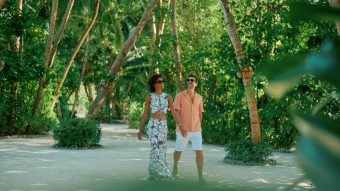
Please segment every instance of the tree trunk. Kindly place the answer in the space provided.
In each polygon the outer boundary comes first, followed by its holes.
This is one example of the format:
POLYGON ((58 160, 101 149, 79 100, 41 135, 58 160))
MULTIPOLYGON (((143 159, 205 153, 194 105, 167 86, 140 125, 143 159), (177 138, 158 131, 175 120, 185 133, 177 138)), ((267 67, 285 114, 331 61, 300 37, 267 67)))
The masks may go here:
POLYGON ((252 84, 251 78, 253 74, 253 70, 248 65, 244 64, 244 53, 241 45, 240 40, 237 35, 237 30, 233 18, 230 5, 229 0, 220 0, 222 9, 224 13, 225 21, 229 36, 233 46, 235 50, 236 57, 241 71, 237 76, 242 77, 246 96, 247 100, 250 117, 251 129, 251 136, 253 144, 258 144, 261 140, 261 134, 260 123, 256 101, 252 84))
POLYGON ((70 117, 72 118, 74 116, 75 112, 75 108, 77 104, 79 95, 79 93, 81 86, 82 82, 84 79, 86 71, 87 60, 85 58, 85 60, 83 64, 82 72, 81 73, 80 82, 75 93, 74 103, 73 104, 71 113, 70 117))
MULTIPOLYGON (((70 0, 68 4, 67 8, 63 17, 63 19, 56 36, 54 43, 53 44, 53 39, 55 27, 55 22, 57 17, 58 1, 58 0, 52 2, 52 12, 51 17, 50 32, 47 43, 47 47, 45 52, 45 56, 44 65, 46 70, 47 70, 51 68, 53 64, 55 53, 59 44, 61 37, 62 36, 69 18, 74 2, 74 0, 70 0)), ((37 115, 39 110, 41 101, 42 99, 46 81, 47 80, 46 71, 45 71, 42 77, 40 78, 39 83, 38 92, 36 98, 35 104, 32 115, 35 116, 37 115)))
MULTIPOLYGON (((15 45, 17 53, 18 52, 20 51, 20 41, 21 37, 19 35, 16 39, 15 45)), ((17 8, 20 12, 20 14, 22 14, 21 11, 22 13, 23 4, 23 0, 17 0, 17 8)))
MULTIPOLYGON (((47 71, 48 68, 49 54, 51 50, 52 46, 54 33, 55 29, 55 25, 57 17, 58 5, 58 0, 53 0, 52 2, 52 6, 50 22, 48 40, 47 38, 45 53, 44 66, 47 71)), ((41 76, 39 81, 39 85, 36 98, 35 97, 35 102, 32 114, 33 117, 37 115, 38 114, 42 98, 45 87, 45 85, 47 77, 46 71, 44 71, 42 76, 41 76)))
POLYGON ((152 43, 154 50, 156 47, 157 33, 156 20, 156 16, 153 14, 151 18, 152 24, 151 28, 153 35, 152 33, 151 42, 152 43))
MULTIPOLYGON (((13 97, 12 103, 13 107, 12 106, 9 112, 10 113, 8 117, 8 124, 13 125, 15 118, 15 106, 17 105, 18 87, 19 86, 17 81, 15 79, 11 85, 11 93, 13 97)), ((15 52, 19 53, 21 55, 20 49, 22 47, 20 46, 22 38, 21 36, 17 36, 15 40, 15 52)), ((17 0, 17 8, 20 13, 20 15, 22 15, 23 1, 24 0, 17 0)), ((22 56, 21 59, 20 61, 22 61, 22 56)))
POLYGON ((84 84, 84 88, 90 105, 91 103, 92 105, 93 100, 93 96, 91 84, 88 85, 88 86, 84 84))
POLYGON ((6 63, 2 60, 0 60, 0 71, 4 68, 5 64, 6 63))
POLYGON ((94 118, 96 114, 99 110, 104 104, 107 96, 110 95, 114 88, 114 83, 109 81, 107 84, 105 82, 100 85, 97 95, 95 99, 92 103, 88 111, 86 118, 94 118))
POLYGON ((174 39, 173 46, 174 44, 174 53, 175 57, 176 71, 177 85, 178 91, 182 91, 183 90, 182 81, 182 76, 180 58, 180 49, 179 45, 177 29, 176 22, 176 0, 171 0, 172 14, 171 25, 172 23, 172 35, 174 39))
MULTIPOLYGON (((117 74, 127 55, 130 50, 136 41, 138 36, 139 36, 143 29, 154 8, 155 8, 159 1, 160 0, 153 0, 149 5, 143 14, 139 22, 134 31, 129 37, 127 41, 125 42, 123 47, 116 58, 107 76, 113 78, 117 74)), ((104 85, 101 85, 97 95, 94 101, 91 105, 88 112, 86 117, 89 118, 93 118, 104 102, 106 96, 110 90, 110 85, 108 84, 112 83, 113 79, 112 79, 107 82, 104 81, 104 85)))
POLYGON ((62 113, 60 101, 58 102, 57 111, 57 116, 60 122, 61 120, 62 122, 63 116, 63 114, 62 113))
MULTIPOLYGON (((166 14, 163 12, 160 17, 161 18, 156 19, 156 17, 153 13, 152 18, 152 25, 151 29, 153 34, 151 38, 151 42, 153 50, 153 55, 150 62, 151 67, 155 66, 156 65, 154 57, 159 52, 160 44, 160 35, 162 35, 164 30, 166 14), (158 41, 159 39, 159 43, 157 43, 158 41)), ((163 1, 161 0, 159 2, 159 8, 161 9, 163 6, 163 1)), ((168 0, 167 6, 171 5, 170 4, 170 0, 168 0)))
POLYGON ((69 70, 81 46, 88 35, 90 31, 93 26, 96 19, 98 15, 99 10, 100 0, 96 0, 96 8, 94 14, 93 13, 93 18, 91 22, 85 32, 82 36, 75 49, 71 57, 68 62, 61 79, 57 86, 56 86, 53 98, 50 109, 51 112, 53 112, 54 107, 57 99, 58 99, 61 89, 65 80, 69 70))
MULTIPOLYGON (((165 12, 163 12, 160 19, 159 20, 158 24, 157 25, 157 37, 158 37, 163 34, 164 29, 165 25, 165 22, 166 16, 165 12)), ((160 2, 159 6, 162 7, 163 7, 163 3, 162 0, 160 0, 160 2)), ((169 8, 170 4, 170 0, 167 1, 167 5, 169 8)), ((159 45, 158 46, 159 48, 159 45)))
MULTIPOLYGON (((330 5, 333 7, 340 8, 340 0, 328 0, 330 5)), ((335 22, 335 23, 338 34, 339 37, 340 35, 340 22, 339 21, 335 22)))
POLYGON ((74 0, 70 0, 68 3, 66 10, 64 14, 63 19, 56 36, 51 50, 49 53, 48 60, 49 58, 47 65, 48 63, 48 67, 52 67, 57 49, 60 42, 61 38, 63 34, 69 19, 70 15, 72 9, 74 4, 74 0))
POLYGON ((7 1, 8 0, 0 0, 0 10, 3 6, 7 1))

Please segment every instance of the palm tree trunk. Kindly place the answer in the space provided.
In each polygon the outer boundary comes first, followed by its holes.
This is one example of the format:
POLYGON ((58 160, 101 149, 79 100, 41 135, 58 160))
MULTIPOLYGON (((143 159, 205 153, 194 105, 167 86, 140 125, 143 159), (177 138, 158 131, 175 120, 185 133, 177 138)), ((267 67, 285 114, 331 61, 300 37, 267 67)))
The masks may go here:
MULTIPOLYGON (((44 66, 47 71, 48 68, 49 56, 52 46, 54 33, 55 29, 55 25, 57 17, 58 5, 58 0, 53 0, 52 2, 52 6, 50 22, 49 30, 49 34, 47 39, 45 53, 44 66)), ((44 71, 42 76, 41 76, 39 81, 39 85, 36 98, 35 97, 35 102, 32 114, 33 117, 37 115, 38 114, 42 98, 45 87, 45 85, 47 77, 46 72, 44 71)))
POLYGON ((70 68, 81 46, 88 35, 90 31, 93 26, 96 19, 98 15, 99 10, 100 0, 96 0, 96 8, 94 13, 93 18, 91 22, 85 32, 82 36, 75 49, 71 57, 68 62, 61 79, 57 86, 56 86, 53 98, 50 109, 51 113, 53 111, 56 101, 58 98, 62 87, 67 75, 70 68))
POLYGON ((178 37, 177 28, 176 23, 177 25, 176 18, 176 0, 171 0, 172 13, 172 17, 171 21, 172 25, 172 36, 174 37, 175 41, 173 42, 174 48, 175 61, 176 65, 176 69, 177 75, 176 73, 177 81, 177 85, 178 91, 182 91, 183 90, 182 83, 182 76, 180 58, 180 50, 178 37))
POLYGON ((258 111, 251 78, 253 74, 253 70, 248 65, 244 64, 244 53, 241 45, 240 40, 237 34, 237 30, 234 22, 229 0, 220 0, 222 9, 224 13, 225 21, 230 39, 235 50, 236 57, 241 71, 237 76, 242 77, 246 96, 247 100, 250 117, 252 142, 257 145, 261 140, 260 120, 259 119, 258 111))
POLYGON ((64 14, 63 19, 60 26, 55 39, 51 50, 48 57, 49 58, 48 63, 48 67, 52 67, 52 66, 54 62, 55 54, 57 50, 59 44, 62 36, 63 34, 69 19, 70 15, 72 9, 74 4, 74 0, 70 0, 68 3, 66 10, 64 14))
MULTIPOLYGON (((117 74, 127 55, 130 50, 135 42, 142 31, 148 19, 152 13, 153 9, 155 8, 159 1, 160 0, 153 0, 144 12, 141 18, 134 31, 129 37, 127 41, 125 42, 123 47, 120 51, 107 75, 107 76, 112 78, 117 74)), ((104 81, 104 85, 100 86, 100 88, 96 97, 94 101, 91 105, 88 112, 86 117, 89 118, 93 118, 104 102, 106 96, 110 90, 110 81, 113 82, 113 78, 107 82, 104 81)))
MULTIPOLYGON (((333 7, 340 8, 340 0, 328 0, 330 5, 333 7)), ((337 32, 338 32, 338 36, 340 36, 340 23, 338 20, 336 23, 335 21, 337 32)))

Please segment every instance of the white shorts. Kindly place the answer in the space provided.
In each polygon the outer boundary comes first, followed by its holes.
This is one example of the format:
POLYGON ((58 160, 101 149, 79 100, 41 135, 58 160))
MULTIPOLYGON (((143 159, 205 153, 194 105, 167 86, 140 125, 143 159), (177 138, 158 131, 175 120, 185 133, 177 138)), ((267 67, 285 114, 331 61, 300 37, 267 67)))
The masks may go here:
POLYGON ((195 150, 202 150, 202 134, 199 130, 199 132, 187 132, 187 136, 185 137, 184 138, 180 132, 176 132, 176 139, 175 150, 178 151, 184 151, 189 141, 191 141, 192 145, 192 149, 195 150))

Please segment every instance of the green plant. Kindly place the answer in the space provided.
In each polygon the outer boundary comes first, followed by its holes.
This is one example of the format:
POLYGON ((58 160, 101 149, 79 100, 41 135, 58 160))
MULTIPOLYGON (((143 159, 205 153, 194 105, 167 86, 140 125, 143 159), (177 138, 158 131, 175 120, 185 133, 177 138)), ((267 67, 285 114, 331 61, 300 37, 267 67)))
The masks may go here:
MULTIPOLYGON (((340 175, 340 134, 339 127, 340 121, 338 117, 339 110, 339 106, 332 108, 322 109, 330 103, 338 103, 338 97, 340 85, 340 78, 339 74, 340 70, 340 44, 339 40, 327 40, 320 46, 319 50, 315 52, 287 58, 290 64, 283 64, 282 61, 270 63, 263 71, 269 82, 267 89, 268 93, 280 100, 285 96, 285 94, 295 87, 297 83, 305 85, 305 79, 307 75, 327 83, 327 86, 322 86, 323 89, 330 88, 333 95, 321 94, 319 99, 314 105, 311 111, 297 107, 292 109, 293 117, 293 122, 300 133, 300 138, 298 142, 297 151, 298 160, 307 177, 315 183, 317 190, 338 190, 338 178, 340 175), (276 68, 279 63, 281 68, 276 68)), ((301 2, 296 2, 290 5, 292 18, 296 21, 302 19, 310 21, 340 21, 340 9, 323 6, 313 5, 301 2)), ((301 179, 295 182, 291 187, 297 185, 301 179)), ((300 97, 303 102, 307 97, 300 97)))
POLYGON ((32 132, 33 134, 37 134, 46 133, 56 128, 58 124, 58 120, 54 117, 50 117, 45 115, 39 115, 37 116, 32 118, 30 124, 32 128, 32 132))
POLYGON ((99 143, 101 136, 101 129, 99 123, 96 121, 88 119, 76 118, 72 118, 74 119, 68 119, 61 122, 58 128, 54 129, 53 134, 54 139, 56 140, 58 145, 64 147, 89 147, 94 146, 99 143))
POLYGON ((232 163, 237 161, 242 162, 237 164, 265 164, 269 161, 268 157, 271 155, 272 151, 271 147, 264 141, 262 141, 258 144, 253 144, 250 139, 240 139, 242 140, 234 141, 230 142, 226 147, 227 155, 225 159, 226 162, 230 161, 232 163))
POLYGON ((143 106, 142 106, 136 102, 132 102, 130 105, 130 107, 128 113, 129 128, 138 128, 139 123, 143 110, 143 106))

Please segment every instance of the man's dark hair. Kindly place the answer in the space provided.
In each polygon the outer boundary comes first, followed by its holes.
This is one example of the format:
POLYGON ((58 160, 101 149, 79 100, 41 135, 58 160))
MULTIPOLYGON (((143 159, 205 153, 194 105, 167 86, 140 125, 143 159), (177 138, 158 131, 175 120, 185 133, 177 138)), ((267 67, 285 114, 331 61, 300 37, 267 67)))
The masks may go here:
POLYGON ((154 85, 157 80, 158 79, 163 77, 159 74, 154 74, 156 75, 151 76, 148 81, 149 85, 149 88, 151 92, 155 92, 155 89, 154 85))
POLYGON ((190 77, 195 78, 196 84, 198 81, 198 79, 196 75, 192 74, 191 74, 187 77, 189 78, 190 77))

